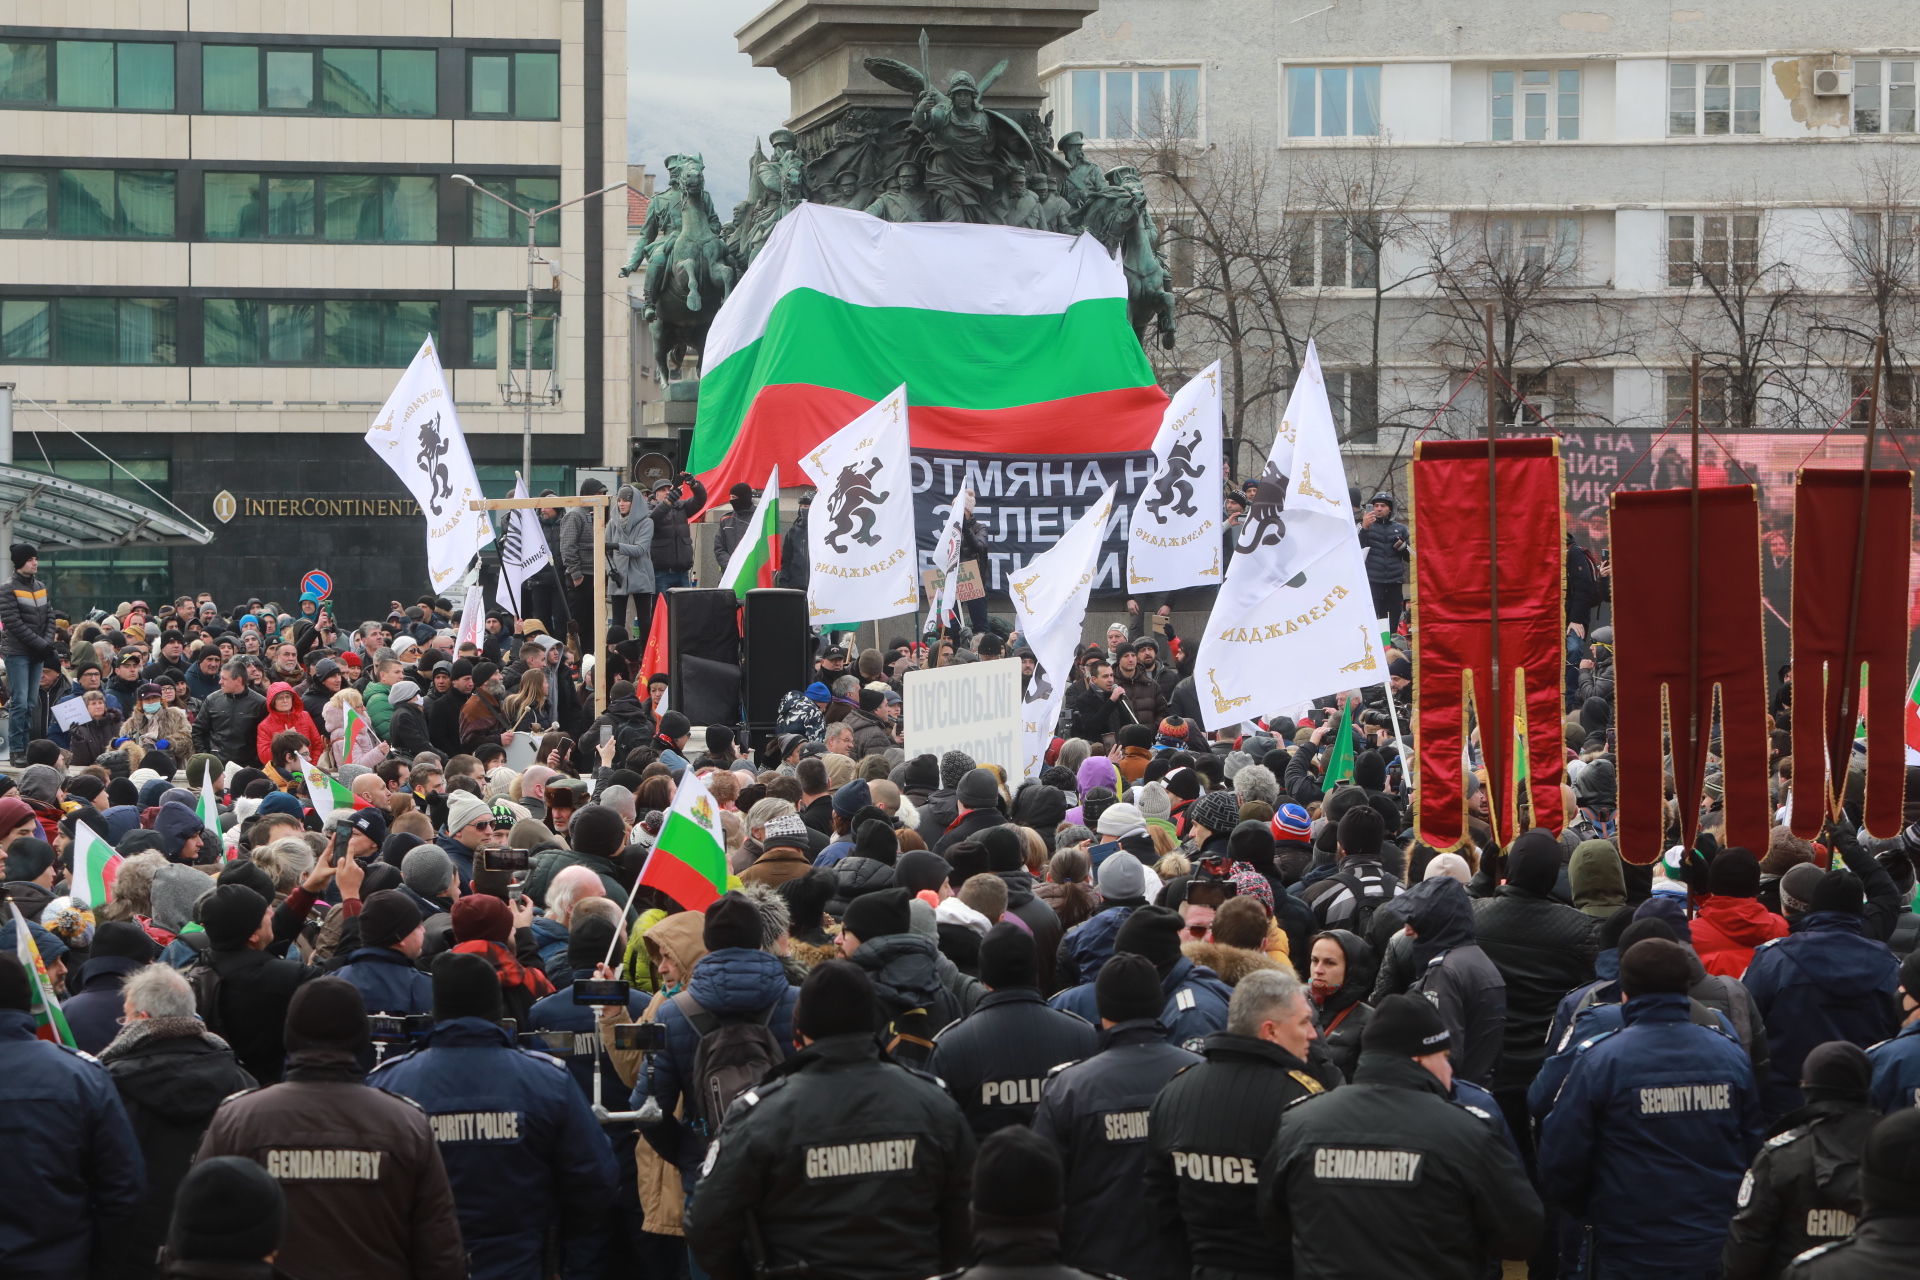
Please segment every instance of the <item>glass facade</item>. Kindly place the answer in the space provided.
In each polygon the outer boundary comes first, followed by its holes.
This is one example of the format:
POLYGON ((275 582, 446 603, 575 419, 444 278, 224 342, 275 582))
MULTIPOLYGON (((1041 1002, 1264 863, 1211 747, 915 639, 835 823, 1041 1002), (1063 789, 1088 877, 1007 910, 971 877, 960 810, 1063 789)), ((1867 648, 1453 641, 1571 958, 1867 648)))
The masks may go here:
POLYGON ((0 300, 0 360, 75 365, 171 365, 176 363, 176 301, 171 299, 77 297, 35 298, 8 297, 0 300))
POLYGON ((206 45, 202 57, 202 110, 215 113, 285 113, 354 116, 435 116, 437 108, 437 55, 433 49, 323 48, 285 49, 251 45, 206 45))
MULTIPOLYGON (((526 219, 487 196, 469 191, 469 235, 474 243, 525 244, 526 219)), ((555 178, 519 178, 487 179, 477 179, 480 186, 516 206, 536 212, 559 203, 559 180, 555 178)), ((539 219, 535 227, 535 244, 551 246, 560 244, 560 228, 558 214, 539 219)))
POLYGON ((170 238, 175 234, 175 175, 174 171, 69 169, 54 170, 0 169, 0 233, 106 238, 170 238))

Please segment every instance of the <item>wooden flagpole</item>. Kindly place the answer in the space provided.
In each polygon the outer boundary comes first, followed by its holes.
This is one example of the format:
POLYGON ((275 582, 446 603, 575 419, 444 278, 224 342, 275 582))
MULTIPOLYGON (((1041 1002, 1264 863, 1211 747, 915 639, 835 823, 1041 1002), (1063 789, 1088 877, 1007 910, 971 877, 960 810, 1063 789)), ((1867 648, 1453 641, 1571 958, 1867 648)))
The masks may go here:
POLYGON ((1862 462, 1862 488, 1851 582, 1843 663, 1840 675, 1840 706, 1837 721, 1830 726, 1827 768, 1828 808, 1831 819, 1838 819, 1844 806, 1846 773, 1850 763, 1853 724, 1858 697, 1859 673, 1857 669, 1856 646, 1868 529, 1880 386, 1885 346, 1885 332, 1876 337, 1870 383, 1867 395, 1867 429, 1862 462))
MULTIPOLYGON (((594 555, 593 566, 595 589, 603 608, 607 599, 607 572, 605 542, 605 528, 611 497, 605 494, 570 496, 547 495, 538 497, 471 500, 469 509, 485 511, 569 507, 589 507, 593 509, 594 531, 594 555)), ((595 610, 591 609, 583 624, 594 629, 595 670, 593 683, 596 716, 605 712, 608 686, 607 668, 606 627, 597 622, 595 610)))
POLYGON ((1491 695, 1486 717, 1480 724, 1483 754, 1487 767, 1488 814, 1497 845, 1502 843, 1497 803, 1502 785, 1502 745, 1507 722, 1501 711, 1501 688, 1502 684, 1499 607, 1499 563, 1496 441, 1499 433, 1494 333, 1494 305, 1488 302, 1484 315, 1486 354, 1485 363, 1488 523, 1490 562, 1490 598, 1489 631, 1491 651, 1491 695))

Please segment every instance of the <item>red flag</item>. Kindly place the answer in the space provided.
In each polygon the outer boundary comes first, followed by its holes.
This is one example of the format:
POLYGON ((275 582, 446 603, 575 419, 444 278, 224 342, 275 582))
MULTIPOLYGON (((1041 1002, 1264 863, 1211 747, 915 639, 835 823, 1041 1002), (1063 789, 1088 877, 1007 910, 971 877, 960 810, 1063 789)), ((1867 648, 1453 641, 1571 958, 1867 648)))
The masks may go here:
POLYGON ((657 674, 666 674, 668 667, 668 633, 667 629, 668 593, 663 591, 656 598, 648 636, 641 661, 640 678, 643 684, 657 674))

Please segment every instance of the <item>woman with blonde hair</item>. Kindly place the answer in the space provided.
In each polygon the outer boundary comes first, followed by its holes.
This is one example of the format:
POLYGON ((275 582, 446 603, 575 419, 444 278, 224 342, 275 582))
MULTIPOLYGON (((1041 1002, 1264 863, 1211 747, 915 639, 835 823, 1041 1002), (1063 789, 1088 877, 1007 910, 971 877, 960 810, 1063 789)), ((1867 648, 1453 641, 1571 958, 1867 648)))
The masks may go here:
POLYGON ((543 669, 529 669, 522 677, 515 693, 505 700, 503 711, 504 728, 513 733, 526 732, 542 734, 552 727, 546 718, 549 701, 548 678, 543 669))
POLYGON ((346 762, 373 768, 385 758, 388 747, 374 731, 372 724, 365 711, 363 697, 358 690, 348 686, 331 695, 323 710, 324 728, 328 736, 328 747, 321 766, 333 772, 346 762), (352 708, 355 715, 356 730, 351 744, 344 742, 347 708, 352 708))

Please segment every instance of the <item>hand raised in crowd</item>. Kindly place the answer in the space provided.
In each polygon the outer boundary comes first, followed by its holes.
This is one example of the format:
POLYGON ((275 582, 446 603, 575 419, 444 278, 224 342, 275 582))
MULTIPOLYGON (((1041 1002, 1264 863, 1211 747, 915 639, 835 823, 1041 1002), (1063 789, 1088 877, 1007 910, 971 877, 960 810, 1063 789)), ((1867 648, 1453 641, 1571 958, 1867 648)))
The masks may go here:
POLYGON ((355 857, 342 853, 337 856, 335 875, 342 900, 359 899, 361 886, 365 876, 365 869, 355 857))
POLYGON ((598 757, 602 767, 611 767, 616 747, 615 738, 610 728, 597 748, 598 757))
POLYGON ((516 933, 530 929, 534 916, 534 905, 531 898, 523 895, 509 902, 516 933))
POLYGON ((330 850, 318 860, 302 882, 302 887, 312 894, 320 894, 334 878, 338 869, 335 865, 336 854, 330 850))

